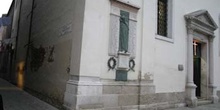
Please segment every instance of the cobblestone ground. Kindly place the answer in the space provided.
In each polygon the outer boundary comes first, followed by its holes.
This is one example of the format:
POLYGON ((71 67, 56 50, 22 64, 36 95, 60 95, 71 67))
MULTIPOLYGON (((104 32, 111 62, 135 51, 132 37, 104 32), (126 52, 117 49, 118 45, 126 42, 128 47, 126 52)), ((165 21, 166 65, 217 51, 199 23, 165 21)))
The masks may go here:
POLYGON ((2 95, 3 101, 4 110, 59 110, 54 107, 42 101, 19 89, 13 85, 2 79, 0 79, 0 94, 2 95))
POLYGON ((169 109, 166 110, 220 110, 220 103, 216 103, 218 104, 211 104, 207 105, 199 106, 195 108, 191 108, 185 107, 181 108, 169 109))

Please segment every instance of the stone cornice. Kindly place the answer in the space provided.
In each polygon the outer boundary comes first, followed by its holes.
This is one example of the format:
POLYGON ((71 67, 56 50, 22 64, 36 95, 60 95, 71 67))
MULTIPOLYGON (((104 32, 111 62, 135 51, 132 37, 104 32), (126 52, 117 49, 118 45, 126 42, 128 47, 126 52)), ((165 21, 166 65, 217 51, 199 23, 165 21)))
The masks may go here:
POLYGON ((138 6, 129 2, 125 2, 124 0, 111 0, 109 1, 116 2, 117 2, 125 5, 133 8, 137 10, 141 9, 140 8, 140 6, 138 6))
POLYGON ((197 25, 202 25, 204 27, 211 29, 213 31, 215 31, 218 27, 211 16, 208 12, 207 10, 198 10, 200 11, 193 12, 189 14, 187 14, 184 16, 188 24, 193 22, 199 24, 197 25), (212 23, 210 24, 208 23, 199 19, 198 16, 207 16, 207 18, 206 19, 212 23))
POLYGON ((214 38, 215 37, 214 32, 218 27, 208 12, 209 11, 203 10, 198 10, 200 11, 193 12, 184 16, 186 20, 186 23, 188 32, 192 32, 190 30, 196 31, 208 36, 212 38, 214 38), (200 16, 207 16, 207 18, 204 18, 210 22, 210 24, 206 21, 201 20, 197 17, 200 16))
POLYGON ((185 16, 185 17, 187 20, 187 22, 196 23, 198 25, 200 25, 207 28, 212 30, 213 31, 217 29, 217 27, 215 27, 209 24, 198 19, 194 17, 185 16))
POLYGON ((210 37, 213 38, 215 37, 214 32, 215 31, 213 31, 208 28, 204 28, 203 26, 193 23, 189 24, 188 23, 187 28, 188 32, 191 32, 191 34, 194 34, 192 32, 197 32, 201 33, 210 37))

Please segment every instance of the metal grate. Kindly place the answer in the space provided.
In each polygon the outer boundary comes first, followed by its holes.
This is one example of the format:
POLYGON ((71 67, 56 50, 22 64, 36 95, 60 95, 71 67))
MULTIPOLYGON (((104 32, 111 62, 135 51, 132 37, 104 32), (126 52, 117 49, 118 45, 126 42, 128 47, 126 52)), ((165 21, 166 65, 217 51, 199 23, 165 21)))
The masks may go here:
POLYGON ((158 14, 157 29, 157 34, 164 36, 168 37, 167 36, 167 0, 158 0, 158 14))

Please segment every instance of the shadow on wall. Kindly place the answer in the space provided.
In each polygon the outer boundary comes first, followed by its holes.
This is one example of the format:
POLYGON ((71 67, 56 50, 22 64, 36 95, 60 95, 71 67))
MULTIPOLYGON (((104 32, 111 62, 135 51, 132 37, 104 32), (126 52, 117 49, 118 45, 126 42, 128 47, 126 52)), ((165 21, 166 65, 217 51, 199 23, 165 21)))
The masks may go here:
POLYGON ((38 71, 38 69, 42 66, 46 56, 46 54, 48 54, 47 57, 48 55, 47 61, 50 63, 54 62, 54 48, 55 50, 54 46, 50 46, 45 48, 46 47, 42 47, 41 44, 39 48, 37 48, 32 45, 30 45, 31 56, 31 60, 30 64, 31 68, 31 71, 36 71, 34 72, 38 71))

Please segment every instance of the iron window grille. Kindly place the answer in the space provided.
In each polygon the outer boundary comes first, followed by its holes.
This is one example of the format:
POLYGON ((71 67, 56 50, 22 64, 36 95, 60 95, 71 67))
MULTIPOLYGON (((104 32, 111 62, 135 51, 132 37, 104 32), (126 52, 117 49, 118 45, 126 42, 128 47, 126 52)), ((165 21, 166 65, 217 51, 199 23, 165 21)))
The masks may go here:
POLYGON ((157 21, 158 19, 157 24, 157 34, 163 36, 167 37, 167 19, 168 21, 167 17, 168 19, 167 13, 168 15, 168 0, 158 0, 158 9, 157 14, 158 12, 158 17, 157 21))

